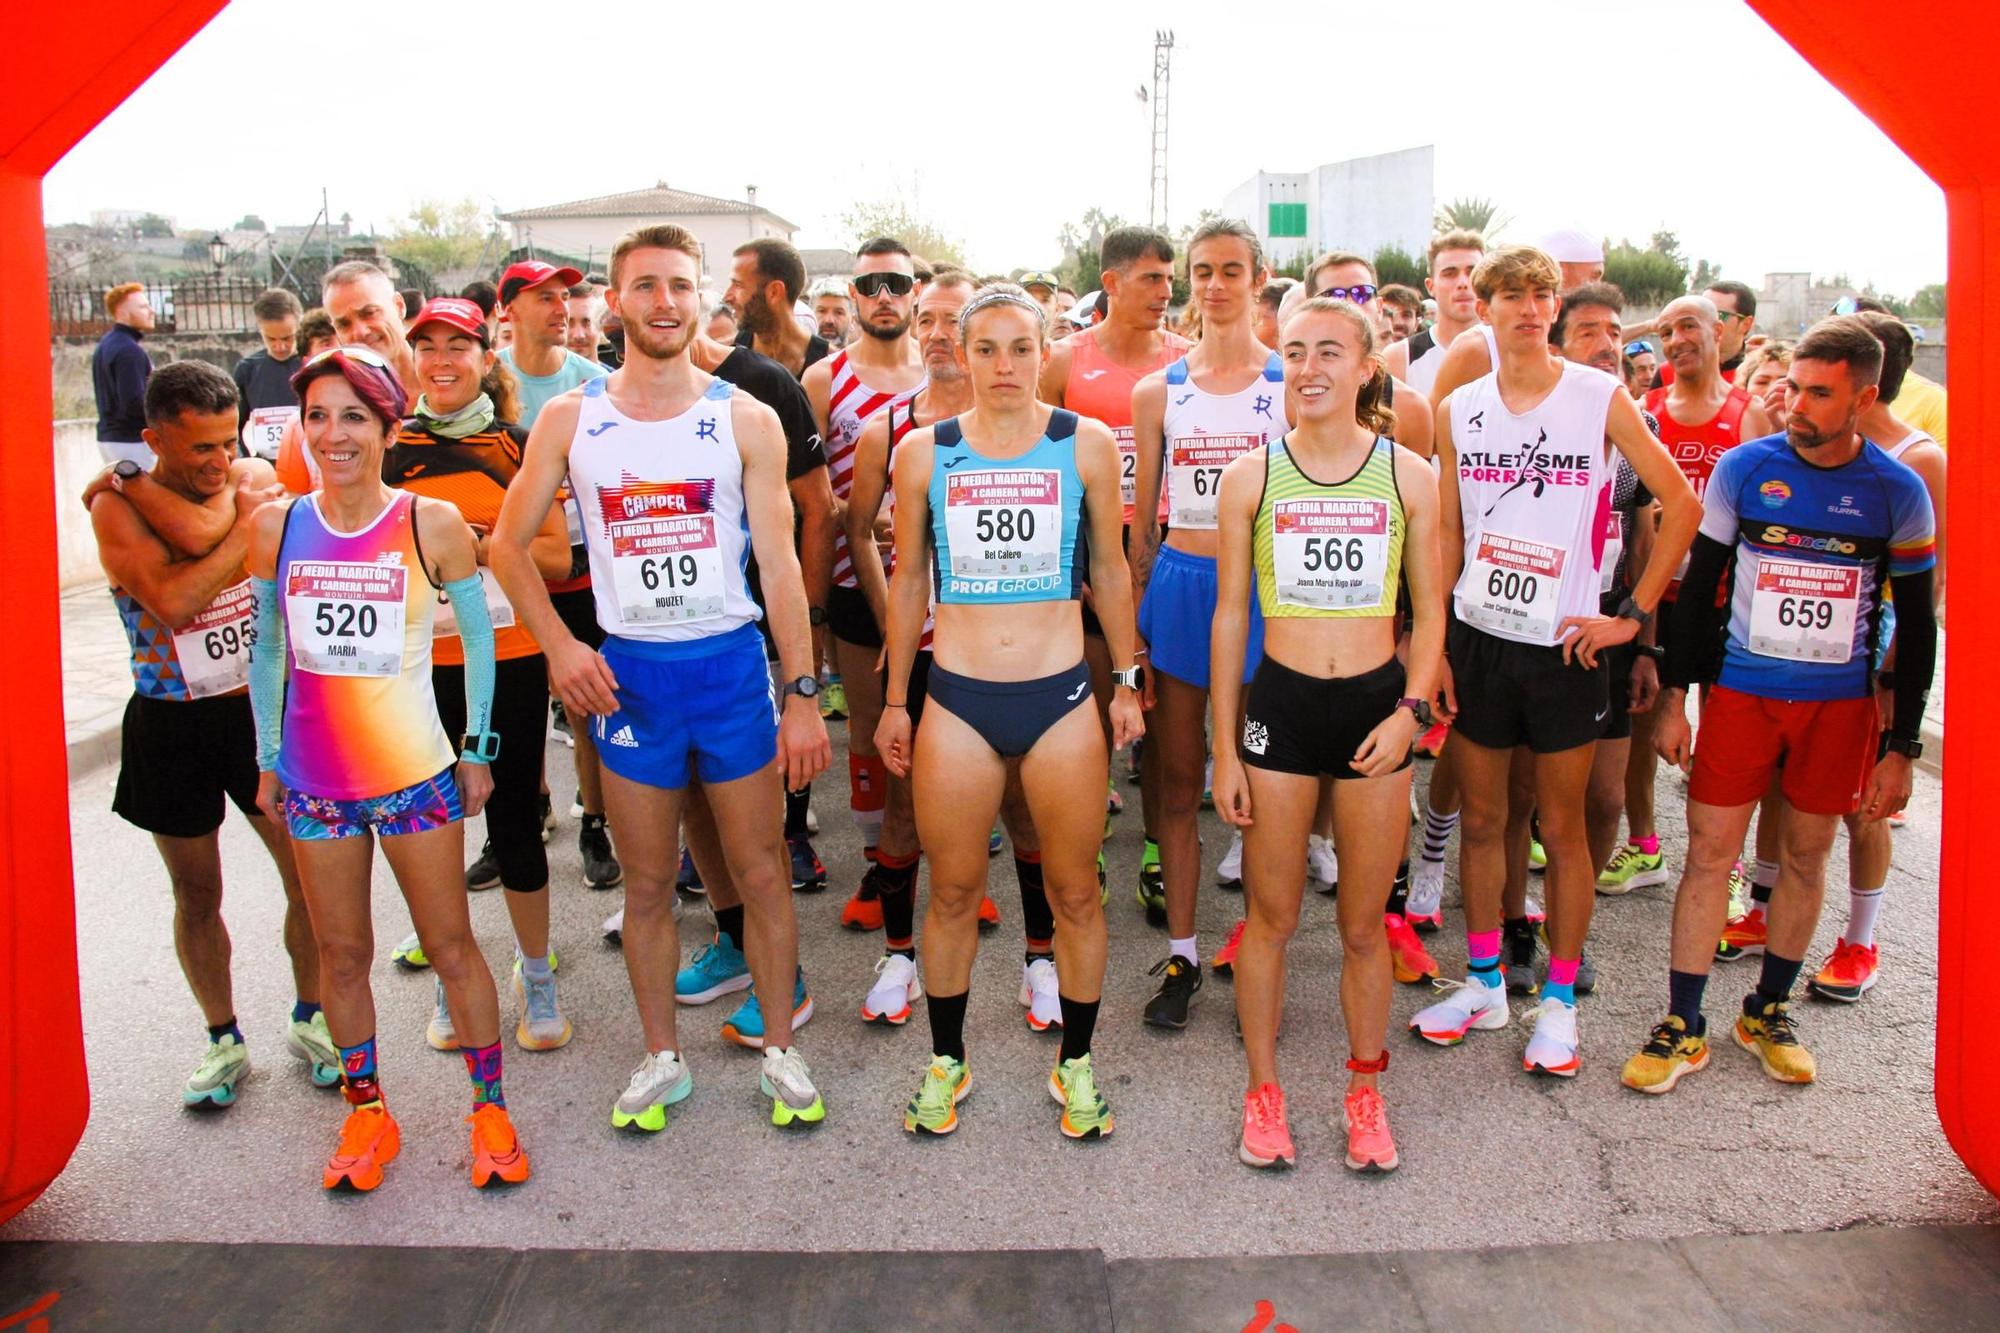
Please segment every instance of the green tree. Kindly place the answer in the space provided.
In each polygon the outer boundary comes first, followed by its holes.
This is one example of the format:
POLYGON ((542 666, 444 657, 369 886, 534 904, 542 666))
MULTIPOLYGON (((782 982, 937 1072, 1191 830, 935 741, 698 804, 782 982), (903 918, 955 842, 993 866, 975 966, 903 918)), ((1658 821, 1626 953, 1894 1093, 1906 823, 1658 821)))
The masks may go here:
POLYGON ((1424 289, 1423 284, 1428 275, 1425 261, 1411 255, 1398 245, 1390 244, 1378 249, 1373 258, 1378 283, 1382 285, 1401 284, 1415 288, 1420 294, 1424 289))
POLYGON ((1512 218, 1502 213, 1496 203, 1483 197, 1461 197, 1448 202, 1435 209, 1434 226, 1439 233, 1462 228, 1477 231, 1490 241, 1511 223, 1512 218))
POLYGON ((1944 284, 1931 284, 1918 289, 1909 301, 1908 312, 1910 316, 1919 318, 1942 319, 1946 314, 1946 288, 1944 284))
POLYGON ((1121 217, 1105 213, 1101 208, 1090 207, 1077 222, 1065 224, 1057 237, 1065 258, 1057 266, 1057 275, 1081 295, 1100 287, 1100 248, 1103 236, 1109 231, 1128 224, 1121 217))
POLYGON ((155 213, 146 213, 132 225, 137 236, 150 239, 170 238, 175 234, 167 219, 155 213))
POLYGON ((253 214, 247 214, 234 225, 234 230, 265 232, 269 230, 266 224, 260 216, 253 214))
POLYGON ((380 238, 383 249, 393 257, 437 273, 468 267, 478 259, 493 224, 477 201, 469 197, 452 202, 425 199, 413 205, 397 227, 380 238))
POLYGON ((899 194, 882 199, 858 202, 842 217, 842 225, 851 235, 856 246, 878 236, 887 236, 901 241, 912 252, 933 264, 946 263, 965 265, 962 243, 915 215, 907 202, 899 194))
POLYGON ((1688 291, 1689 267, 1678 255, 1675 239, 1670 233, 1656 233, 1651 246, 1641 249, 1626 239, 1606 249, 1604 278, 1620 288, 1631 304, 1641 306, 1661 304, 1688 291))

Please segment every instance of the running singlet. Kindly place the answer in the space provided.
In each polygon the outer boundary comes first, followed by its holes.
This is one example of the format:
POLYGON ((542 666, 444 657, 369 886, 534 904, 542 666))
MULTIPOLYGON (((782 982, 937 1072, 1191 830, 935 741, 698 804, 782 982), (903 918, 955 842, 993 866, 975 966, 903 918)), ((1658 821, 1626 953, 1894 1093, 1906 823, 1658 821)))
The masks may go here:
POLYGON ((1558 628, 1568 616, 1597 616, 1612 477, 1605 440, 1609 400, 1620 385, 1611 375, 1577 363, 1563 362, 1560 381, 1536 408, 1519 417, 1507 410, 1499 393, 1497 370, 1453 392, 1451 430, 1456 450, 1464 542, 1464 567, 1453 593, 1460 621, 1503 639, 1545 646, 1558 644, 1558 628))
MULTIPOLYGON (((1437 342, 1434 326, 1417 333, 1409 339, 1407 357, 1407 372, 1403 378, 1411 387, 1428 398, 1432 395, 1438 375, 1449 350, 1448 345, 1437 342)), ((1498 358, 1495 336, 1490 325, 1480 323, 1473 326, 1483 334, 1491 366, 1498 367, 1498 358)))
MULTIPOLYGON (((1741 422, 1750 401, 1747 391, 1732 387, 1721 409, 1708 421, 1691 426, 1678 422, 1667 409, 1668 386, 1649 390, 1643 408, 1658 420, 1657 434, 1692 487, 1697 499, 1703 499, 1717 460, 1729 449, 1741 443, 1741 422)), ((1688 557, 1684 556, 1661 600, 1677 600, 1680 580, 1687 570, 1688 557)))
MULTIPOLYGON (((917 427, 913 398, 888 408, 889 453, 881 513, 891 519, 892 540, 885 558, 885 574, 894 574, 895 558, 893 517, 895 501, 894 467, 902 441, 917 427)), ((935 598, 934 594, 920 635, 919 651, 930 651, 933 647, 935 624, 935 598)))
POLYGON ((1185 356, 1168 366, 1165 378, 1166 396, 1163 420, 1165 521, 1174 529, 1216 530, 1219 485, 1223 469, 1240 454, 1265 445, 1285 431, 1283 366, 1275 351, 1269 357, 1261 378, 1236 394, 1212 394, 1201 389, 1193 379, 1185 356))
MULTIPOLYGON (((520 468, 525 437, 519 429, 503 424, 455 440, 434 434, 412 419, 405 423, 383 459, 383 481, 394 488, 453 503, 466 523, 492 532, 507 488, 520 468)), ((535 655, 541 651, 488 567, 478 568, 495 634, 495 660, 505 661, 535 655)), ((433 662, 444 667, 464 665, 463 649, 450 601, 441 601, 433 618, 433 662)))
MULTIPOLYGON (((836 499, 845 503, 851 493, 855 445, 868 419, 893 404, 908 402, 926 385, 927 377, 905 391, 890 393, 871 389, 860 380, 845 347, 829 358, 828 432, 824 444, 831 485, 836 499)), ((839 586, 858 587, 844 531, 836 530, 833 572, 833 581, 839 586)))
POLYGON ((1338 482, 1321 482, 1307 475, 1294 460, 1283 438, 1265 445, 1265 482, 1253 525, 1253 555, 1259 608, 1265 618, 1308 617, 1383 617, 1396 613, 1406 532, 1406 516, 1395 474, 1395 444, 1380 436, 1357 472, 1338 482))
POLYGON ((110 590, 131 647, 131 667, 135 689, 142 696, 179 702, 237 692, 247 687, 250 648, 254 640, 254 602, 247 574, 240 571, 238 581, 221 590, 208 606, 178 630, 167 627, 122 587, 110 590))
MULTIPOLYGON (((1099 347, 1094 326, 1076 333, 1063 343, 1073 350, 1062 407, 1080 415, 1096 418, 1112 429, 1120 457, 1121 495, 1126 527, 1133 522, 1136 495, 1137 455, 1132 423, 1132 395, 1140 379, 1179 360, 1193 344, 1176 334, 1162 331, 1160 352, 1154 363, 1132 370, 1108 359, 1099 347)), ((1167 522, 1167 493, 1163 485, 1160 506, 1160 521, 1167 522)))
POLYGON ((1021 457, 995 461, 978 454, 965 442, 956 417, 939 421, 934 428, 936 453, 929 485, 934 594, 938 603, 993 604, 1069 600, 1081 597, 1081 571, 1075 563, 1084 487, 1075 459, 1076 413, 1056 408, 1041 438, 1021 457))
POLYGON ((432 685, 432 615, 438 601, 424 564, 415 528, 415 495, 399 491, 376 519, 357 533, 339 533, 325 524, 317 492, 291 503, 275 568, 292 659, 277 774, 286 787, 312 796, 338 800, 362 800, 402 790, 450 768, 457 756, 439 721, 432 685))
POLYGON ((627 417, 611 403, 601 379, 584 386, 576 435, 569 449, 569 478, 581 505, 598 621, 608 634, 620 638, 667 642, 691 641, 722 634, 762 618, 748 587, 749 528, 742 487, 742 461, 733 437, 731 383, 713 379, 703 397, 673 419, 649 423, 627 417))
POLYGON ((1921 477, 1870 442, 1855 459, 1837 468, 1818 468, 1803 462, 1782 433, 1746 443, 1718 460, 1706 497, 1700 534, 1735 547, 1735 564, 1726 647, 1718 683, 1740 692, 1771 699, 1817 701, 1864 698, 1871 690, 1871 652, 1888 577, 1924 572, 1935 565, 1934 513, 1921 477))

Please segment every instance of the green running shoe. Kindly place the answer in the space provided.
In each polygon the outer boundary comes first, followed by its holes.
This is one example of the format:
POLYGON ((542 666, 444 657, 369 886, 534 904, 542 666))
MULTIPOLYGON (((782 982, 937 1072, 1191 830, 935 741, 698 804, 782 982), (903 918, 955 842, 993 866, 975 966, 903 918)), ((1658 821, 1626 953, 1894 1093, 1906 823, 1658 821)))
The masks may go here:
POLYGON ((1100 888, 1100 907, 1108 907, 1109 896, 1107 865, 1104 852, 1100 849, 1097 858, 1097 876, 1100 888))
POLYGON ((1159 928, 1166 925, 1166 899, 1158 843, 1148 838, 1144 844, 1136 896, 1149 924, 1159 928))
POLYGON ((1628 842, 1619 848, 1596 881, 1596 892, 1601 895, 1614 896, 1625 894, 1637 888, 1666 885, 1669 879, 1662 852, 1649 854, 1628 842))
POLYGON ((970 1094, 969 1070, 965 1062, 935 1054, 917 1093, 907 1106, 903 1120, 905 1131, 918 1134, 940 1136, 950 1134, 959 1126, 955 1106, 970 1094))
POLYGON ((188 1078, 183 1090, 183 1102, 190 1107, 227 1107, 236 1101, 236 1083, 251 1069, 247 1049, 232 1035, 211 1042, 204 1057, 188 1078))
POLYGON ((819 690, 820 708, 823 720, 845 720, 848 715, 848 705, 842 680, 837 676, 832 676, 825 681, 819 690))
POLYGON ((429 961, 423 950, 417 934, 412 932, 401 940, 393 949, 391 955, 392 961, 400 968, 410 971, 420 971, 430 968, 429 961))
POLYGON ((1077 1139, 1099 1138, 1110 1135, 1114 1127, 1113 1117, 1097 1089, 1090 1054, 1059 1062, 1050 1075, 1048 1086, 1053 1098, 1065 1107, 1059 1126, 1066 1136, 1077 1139))
POLYGON ((1531 839, 1528 858, 1529 868, 1532 873, 1543 873, 1546 869, 1548 862, 1545 848, 1538 837, 1531 839))
POLYGON ((323 1012, 316 1012, 309 1021, 293 1021, 289 1023, 286 1041, 288 1052, 306 1064, 313 1084, 321 1089, 339 1084, 341 1073, 341 1062, 338 1050, 330 1037, 323 1012))

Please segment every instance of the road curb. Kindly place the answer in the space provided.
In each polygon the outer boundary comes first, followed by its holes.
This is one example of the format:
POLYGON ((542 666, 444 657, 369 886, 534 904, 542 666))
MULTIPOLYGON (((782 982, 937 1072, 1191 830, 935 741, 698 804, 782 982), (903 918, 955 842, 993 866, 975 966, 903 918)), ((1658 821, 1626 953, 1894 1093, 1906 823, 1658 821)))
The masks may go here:
POLYGON ((74 782, 118 763, 122 748, 122 718, 96 731, 70 740, 67 747, 67 762, 69 781, 74 782))

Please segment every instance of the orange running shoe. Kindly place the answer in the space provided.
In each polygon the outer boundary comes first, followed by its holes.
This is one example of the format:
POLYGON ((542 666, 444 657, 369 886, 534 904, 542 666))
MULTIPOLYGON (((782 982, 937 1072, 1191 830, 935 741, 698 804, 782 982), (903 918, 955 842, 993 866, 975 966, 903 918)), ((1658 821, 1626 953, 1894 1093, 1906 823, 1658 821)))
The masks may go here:
POLYGON ((1376 1173, 1393 1171, 1399 1165, 1399 1157, 1388 1126, 1383 1100, 1376 1088, 1362 1087, 1345 1094, 1343 1110, 1343 1122, 1347 1137, 1346 1165, 1357 1172, 1376 1173))
POLYGON ((1726 925, 1716 949, 1716 958, 1725 961, 1735 960, 1755 954, 1760 955, 1766 951, 1767 927, 1764 909, 1760 907, 1753 907, 1744 915, 1730 920, 1726 925))
POLYGON ((998 907, 989 896, 983 896, 978 911, 978 923, 980 931, 994 929, 1000 924, 1001 919, 998 907))
POLYGON ((878 871, 872 860, 856 891, 843 907, 839 922, 843 928, 858 932, 872 932, 884 929, 883 912, 879 898, 878 871))
POLYGON ((1294 1144, 1288 1128, 1284 1096, 1277 1083, 1266 1083, 1246 1094, 1244 1102, 1243 1127, 1239 1145, 1239 1161, 1256 1168, 1292 1167, 1296 1159, 1294 1144))
POLYGON ((526 1181, 531 1173, 528 1158, 521 1146, 504 1106, 489 1103, 476 1108, 466 1121, 472 1126, 472 1182, 475 1188, 486 1188, 497 1180, 510 1185, 526 1181))
POLYGON ((1438 975, 1438 966, 1407 919, 1399 915, 1385 915, 1385 927, 1392 959, 1393 972, 1396 982, 1408 985, 1420 984, 1433 979, 1438 975))
POLYGON ((344 1122, 336 1149, 328 1161, 323 1176, 323 1187, 328 1190, 347 1189, 357 1192, 371 1191, 382 1182, 384 1166, 398 1155, 400 1148, 399 1126, 382 1101, 351 1109, 344 1122))
POLYGON ((1230 976, 1233 972, 1233 966, 1246 924, 1245 920, 1239 919, 1232 928, 1224 943, 1214 955, 1211 964, 1211 969, 1217 976, 1230 976))
POLYGON ((1809 991, 1820 998, 1849 1003, 1857 1002, 1864 993, 1876 984, 1879 966, 1879 950, 1877 945, 1856 946, 1840 938, 1836 943, 1833 953, 1809 984, 1809 991))
POLYGON ((1438 721, 1415 742, 1415 749, 1427 757, 1436 758, 1443 748, 1450 726, 1448 722, 1438 721))

